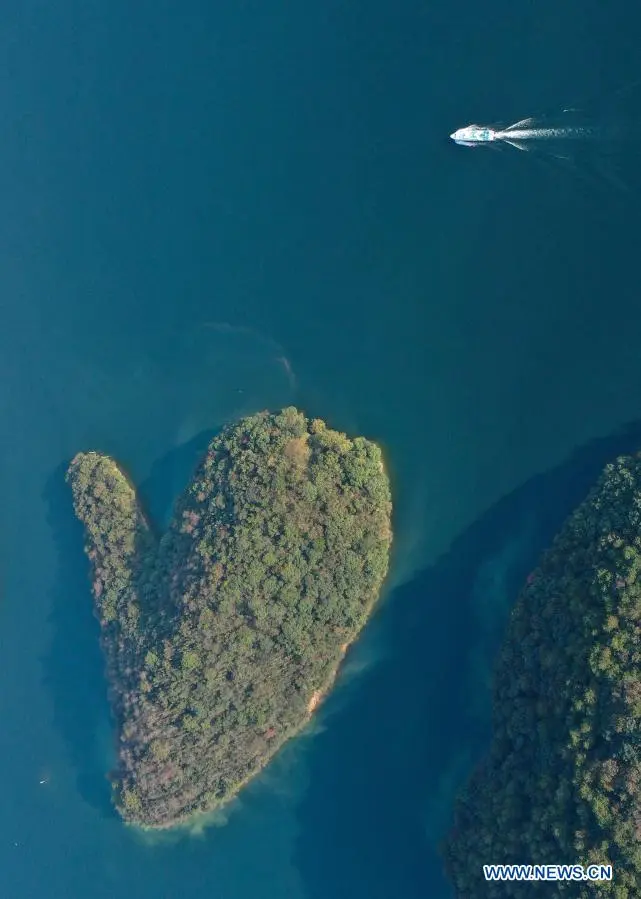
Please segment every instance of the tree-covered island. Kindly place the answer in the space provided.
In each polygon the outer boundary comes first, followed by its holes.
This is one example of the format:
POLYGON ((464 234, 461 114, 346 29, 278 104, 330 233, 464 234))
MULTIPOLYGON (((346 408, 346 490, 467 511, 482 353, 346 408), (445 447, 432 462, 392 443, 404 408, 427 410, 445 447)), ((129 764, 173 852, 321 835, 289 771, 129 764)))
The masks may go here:
POLYGON ((452 830, 445 845, 446 867, 460 899, 552 896, 629 899, 641 898, 641 454, 608 465, 589 497, 573 513, 525 585, 513 611, 496 672, 494 692, 493 739, 488 756, 475 773, 460 798, 452 830), (613 882, 484 882, 483 864, 613 864, 613 882))
POLYGON ((290 407, 277 414, 262 413, 245 419, 216 436, 176 507, 168 531, 158 537, 142 512, 134 487, 111 458, 94 452, 77 454, 68 470, 75 511, 85 528, 87 553, 92 565, 93 593, 107 665, 113 711, 118 733, 118 765, 113 777, 115 804, 125 821, 145 827, 169 827, 223 804, 263 767, 281 746, 304 726, 317 702, 331 685, 345 650, 365 624, 386 576, 391 538, 391 493, 378 446, 362 438, 350 439, 290 407))

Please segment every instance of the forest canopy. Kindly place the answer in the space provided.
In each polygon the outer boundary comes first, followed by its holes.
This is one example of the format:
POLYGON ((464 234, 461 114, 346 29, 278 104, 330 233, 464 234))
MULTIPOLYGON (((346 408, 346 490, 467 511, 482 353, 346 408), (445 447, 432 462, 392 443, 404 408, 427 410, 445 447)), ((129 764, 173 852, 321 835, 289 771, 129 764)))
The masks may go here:
POLYGON ((587 499, 575 510, 525 585, 513 611, 495 675, 493 703, 493 739, 488 756, 473 775, 458 801, 453 828, 444 847, 447 869, 460 899, 551 896, 549 882, 484 882, 482 864, 613 864, 613 881, 557 883, 552 889, 554 895, 573 897, 610 897, 636 899, 641 895, 641 454, 609 464, 587 499))
POLYGON ((229 427, 212 440, 188 487, 177 501, 168 530, 157 535, 143 513, 135 490, 113 459, 95 452, 77 454, 68 470, 75 511, 85 528, 86 551, 91 563, 94 607, 101 626, 101 643, 106 658, 113 712, 118 734, 118 766, 112 777, 115 805, 125 821, 146 827, 168 827, 225 803, 266 764, 283 743, 303 727, 321 696, 330 688, 345 650, 366 622, 386 577, 392 533, 390 488, 379 447, 360 437, 352 440, 290 407, 277 414, 260 413, 229 427))

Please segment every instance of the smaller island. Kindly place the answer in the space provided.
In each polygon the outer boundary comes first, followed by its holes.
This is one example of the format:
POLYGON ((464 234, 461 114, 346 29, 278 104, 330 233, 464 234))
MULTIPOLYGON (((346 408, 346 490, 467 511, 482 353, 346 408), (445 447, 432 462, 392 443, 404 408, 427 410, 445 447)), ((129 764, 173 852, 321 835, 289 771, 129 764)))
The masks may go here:
POLYGON ((85 528, 87 554, 91 562, 94 603, 107 665, 111 703, 118 736, 118 766, 112 777, 115 805, 126 822, 147 828, 168 828, 223 805, 266 765, 283 743, 299 732, 332 684, 345 651, 363 627, 379 595, 386 575, 392 537, 390 488, 379 447, 364 438, 351 439, 290 407, 277 414, 261 413, 238 422, 213 439, 189 486, 178 500, 167 532, 158 536, 142 511, 135 489, 113 459, 95 452, 77 454, 68 470, 75 511, 85 528))
POLYGON ((574 511, 535 571, 530 574, 513 611, 495 676, 492 743, 487 757, 473 775, 457 803, 453 828, 444 847, 447 869, 459 899, 513 899, 556 896, 625 899, 641 897, 641 453, 609 464, 587 499, 574 511), (550 882, 484 882, 483 864, 613 865, 614 880, 568 882, 551 887, 550 882))

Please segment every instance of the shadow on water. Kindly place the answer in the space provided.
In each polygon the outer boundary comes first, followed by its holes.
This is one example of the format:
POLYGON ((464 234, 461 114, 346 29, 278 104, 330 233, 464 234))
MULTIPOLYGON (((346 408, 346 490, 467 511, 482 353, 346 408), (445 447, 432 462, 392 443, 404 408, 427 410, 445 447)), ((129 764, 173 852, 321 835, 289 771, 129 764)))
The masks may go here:
MULTIPOLYGON (((53 697, 54 725, 62 735, 76 773, 76 785, 82 799, 106 818, 116 816, 111 803, 111 788, 106 775, 114 762, 112 729, 103 660, 99 645, 99 625, 93 614, 93 602, 89 586, 88 563, 83 551, 84 541, 83 528, 74 516, 70 490, 65 481, 67 464, 62 464, 52 474, 45 487, 44 496, 48 509, 48 522, 52 530, 58 557, 58 569, 50 617, 53 633, 52 643, 43 663, 45 685, 53 697)), ((175 498, 185 486, 212 436, 208 430, 165 455, 154 464, 150 475, 140 487, 140 494, 154 521, 164 523, 175 498)))
MULTIPOLYGON (((310 899, 377 899, 448 896, 436 845, 448 826, 453 795, 489 740, 489 687, 472 662, 480 653, 488 670, 499 643, 507 611, 525 577, 573 507, 580 502, 608 460, 641 447, 641 422, 582 448, 557 469, 534 478, 494 506, 457 539, 438 563, 401 587, 381 608, 375 630, 385 635, 386 657, 351 684, 348 703, 340 690, 325 705, 326 728, 316 736, 308 759, 310 784, 298 809, 299 834, 294 860, 310 899)), ((53 697, 54 721, 68 748, 81 798, 105 817, 114 817, 106 773, 110 763, 101 733, 108 732, 109 716, 98 625, 93 616, 81 527, 74 517, 63 464, 51 476, 44 491, 58 555, 58 570, 51 615, 53 640, 44 662, 45 682, 53 697)), ((206 431, 157 460, 140 491, 155 520, 163 522, 174 499, 184 487, 212 435, 206 431)))
POLYGON ((165 527, 170 517, 174 502, 186 487, 197 465, 204 455, 211 440, 216 432, 212 430, 204 430, 185 443, 159 458, 153 465, 149 476, 137 488, 143 504, 151 519, 161 530, 165 527))
POLYGON ((580 503, 606 463, 618 455, 641 448, 641 422, 577 450, 563 465, 530 481, 500 501, 460 536, 438 563, 398 589, 380 611, 376 629, 385 633, 388 642, 386 658, 363 677, 348 703, 339 701, 340 689, 327 703, 328 727, 319 737, 309 761, 309 788, 299 808, 299 836, 295 860, 310 899, 369 899, 449 897, 437 846, 449 826, 453 797, 475 762, 482 756, 490 737, 490 680, 481 678, 472 660, 481 653, 488 678, 510 607, 528 573, 572 509, 580 503))
POLYGON ((58 569, 50 617, 53 633, 52 643, 44 661, 44 681, 53 698, 54 725, 62 734, 76 772, 77 789, 83 800, 107 818, 115 815, 111 805, 111 789, 106 777, 109 763, 108 741, 103 736, 109 733, 109 710, 103 662, 99 646, 99 625, 94 616, 88 577, 88 563, 83 551, 84 539, 82 527, 74 516, 70 490, 65 482, 66 464, 61 464, 47 481, 44 494, 48 509, 48 522, 51 527, 58 555, 58 569))

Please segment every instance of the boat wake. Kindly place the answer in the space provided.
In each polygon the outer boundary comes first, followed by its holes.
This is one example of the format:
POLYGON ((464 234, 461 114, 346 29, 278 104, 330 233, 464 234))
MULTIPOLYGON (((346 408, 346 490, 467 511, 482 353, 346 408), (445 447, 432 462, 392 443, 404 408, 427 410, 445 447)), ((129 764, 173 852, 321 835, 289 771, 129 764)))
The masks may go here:
POLYGON ((581 172, 598 176, 601 181, 616 188, 627 190, 638 183, 638 148, 641 141, 641 81, 597 103, 588 104, 581 108, 567 108, 555 113, 533 116, 511 124, 469 125, 458 129, 449 136, 458 144, 469 147, 488 146, 496 148, 509 147, 561 161, 581 172))

